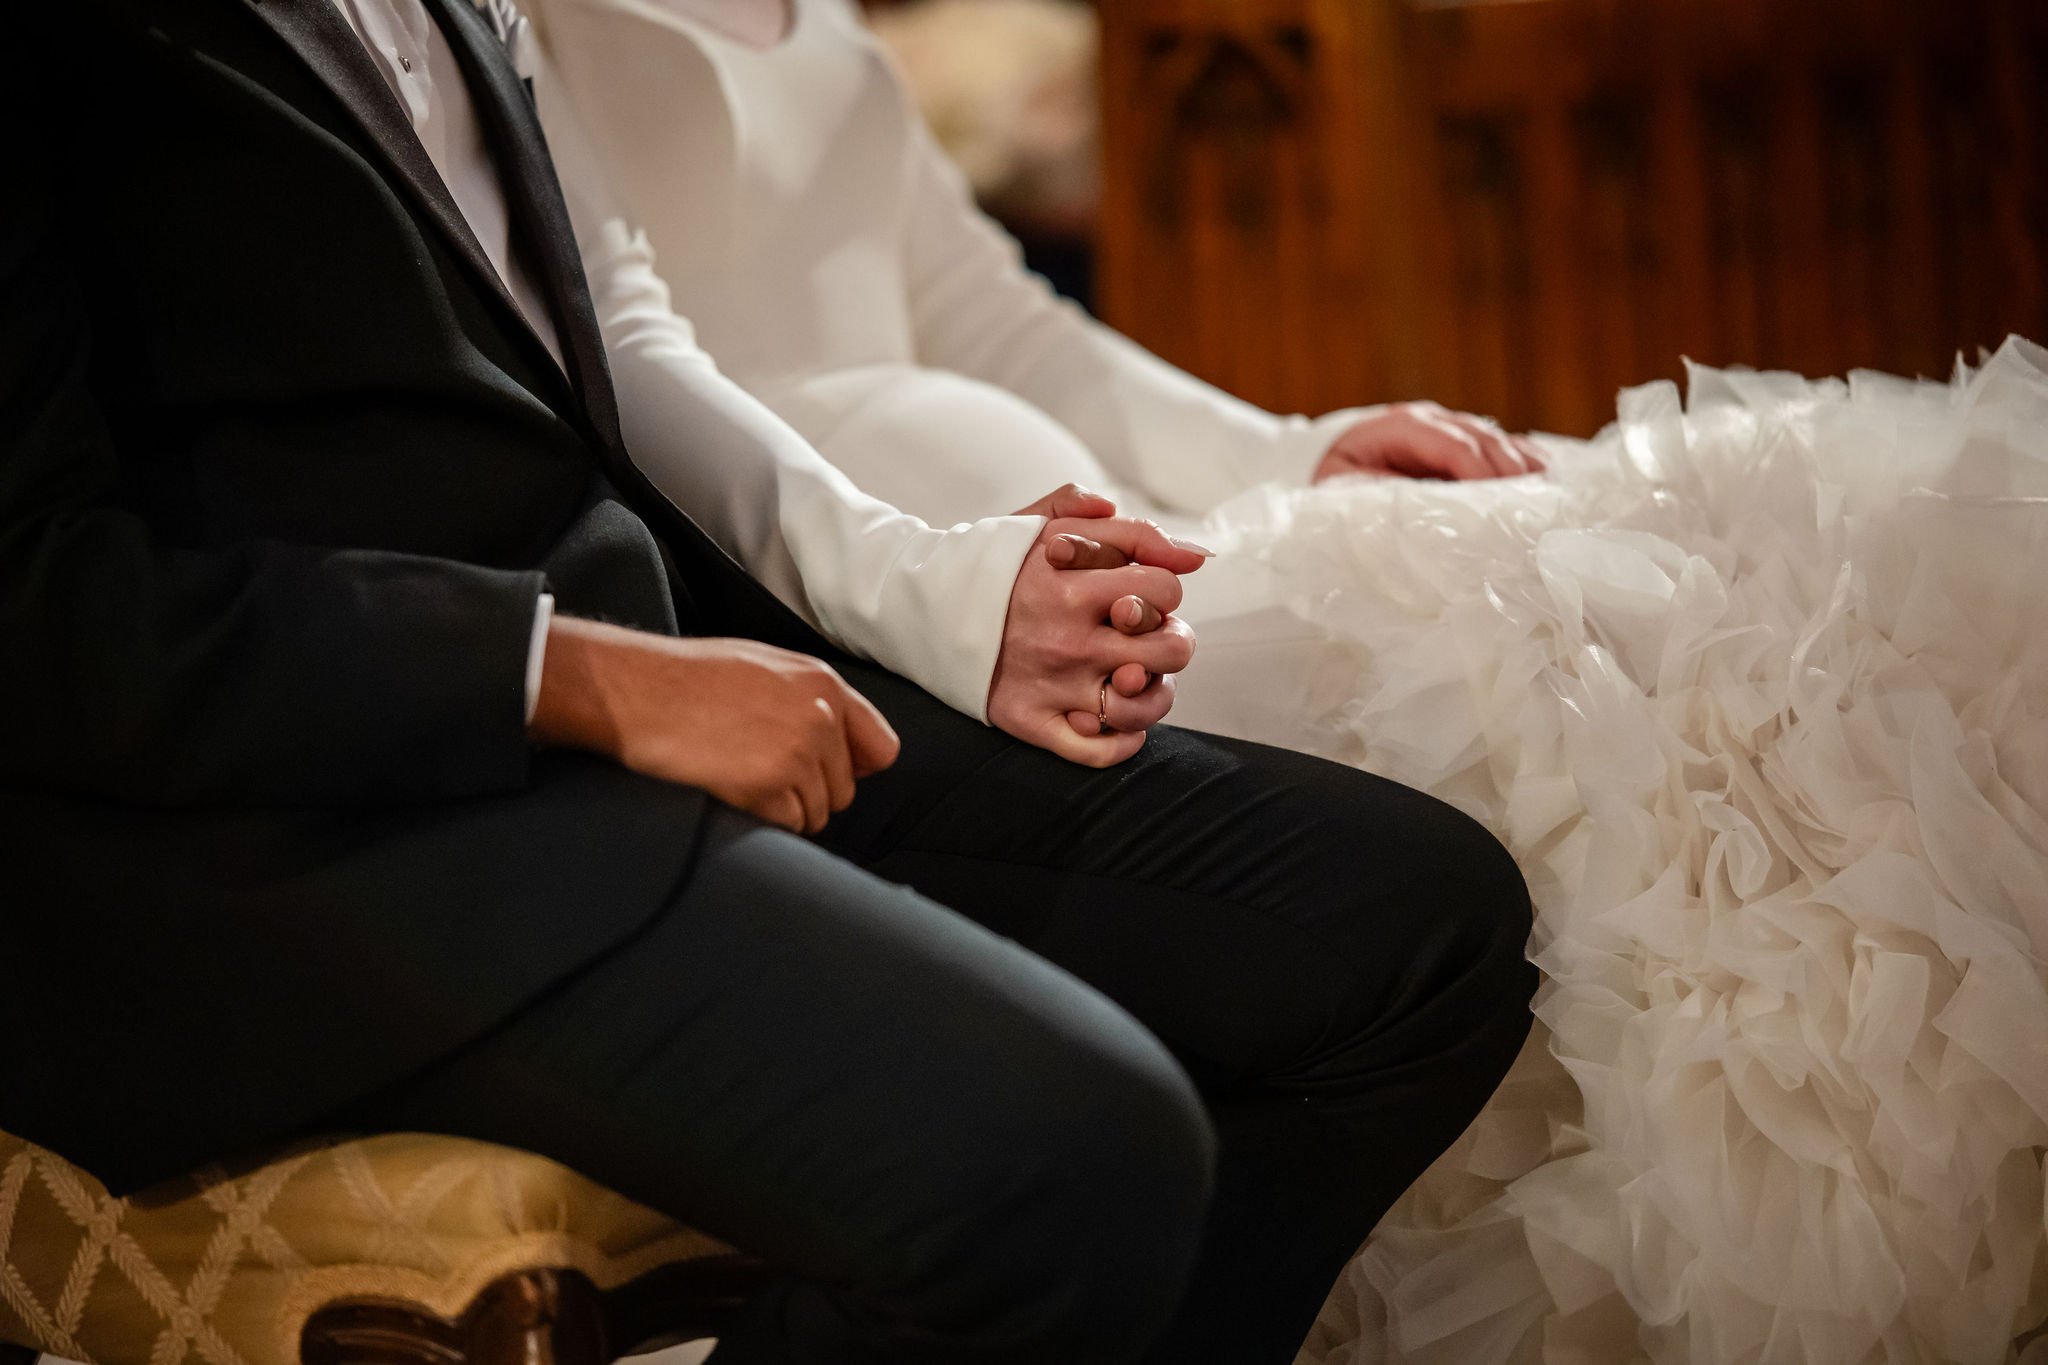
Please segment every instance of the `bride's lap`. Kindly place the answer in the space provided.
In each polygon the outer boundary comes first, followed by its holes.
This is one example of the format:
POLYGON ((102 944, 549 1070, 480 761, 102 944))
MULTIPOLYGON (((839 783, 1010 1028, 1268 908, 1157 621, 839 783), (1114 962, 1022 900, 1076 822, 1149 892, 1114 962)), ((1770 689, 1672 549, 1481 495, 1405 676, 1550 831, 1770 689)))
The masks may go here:
POLYGON ((1389 486, 1293 495, 1238 520, 1238 541, 1280 578, 1278 597, 1326 636, 1314 683, 1308 720, 1365 766, 1457 802, 1499 832, 1524 868, 1537 902, 1538 1019, 1549 1028, 1472 1131, 1389 1217, 1335 1295, 1308 1358, 1436 1362, 1536 1360, 1548 1349, 1612 1359, 1992 1360, 2048 1303, 2027 1272, 2044 1248, 2039 1157, 2048 1084, 1998 1040, 2048 1033, 2038 962, 2047 956, 2048 788, 2038 760, 2048 673, 2037 584, 2048 569, 2048 505, 2028 497, 2048 481, 2048 440, 2012 414, 2048 408, 2048 378, 2005 354, 1973 389, 1811 386, 1779 376, 1701 375, 1690 414, 1666 390, 1628 396, 1624 429, 1588 446, 1548 486, 1497 490, 1389 486), (1489 1298, 1445 1301, 1441 1284, 1480 1281, 1489 1298), (1900 469, 1936 495, 1901 493, 1900 469))

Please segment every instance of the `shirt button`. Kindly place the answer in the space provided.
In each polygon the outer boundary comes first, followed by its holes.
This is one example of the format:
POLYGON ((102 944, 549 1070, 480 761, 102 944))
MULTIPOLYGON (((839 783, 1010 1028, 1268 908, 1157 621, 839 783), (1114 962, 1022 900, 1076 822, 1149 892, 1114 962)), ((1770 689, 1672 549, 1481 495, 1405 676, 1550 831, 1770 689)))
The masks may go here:
POLYGON ((409 57, 401 55, 399 61, 403 71, 409 74, 413 68, 413 64, 409 57))

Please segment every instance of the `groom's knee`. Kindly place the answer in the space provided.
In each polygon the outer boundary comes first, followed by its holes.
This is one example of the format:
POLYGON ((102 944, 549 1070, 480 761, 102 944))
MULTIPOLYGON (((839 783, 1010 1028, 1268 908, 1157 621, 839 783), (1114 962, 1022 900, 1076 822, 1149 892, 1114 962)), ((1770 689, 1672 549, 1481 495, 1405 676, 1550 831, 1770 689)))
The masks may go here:
POLYGON ((1441 987, 1435 1001, 1445 1018, 1438 1023, 1439 1036, 1455 1034, 1466 1039, 1465 1052, 1488 1055, 1503 1071, 1531 1026, 1530 1004, 1538 976, 1526 953, 1533 913, 1529 889, 1515 861, 1496 837, 1471 817, 1440 804, 1437 846, 1431 861, 1442 895, 1435 913, 1422 912, 1434 925, 1435 956, 1432 964, 1441 987))
POLYGON ((1324 767, 1310 796, 1322 854, 1299 888, 1313 932, 1334 951, 1322 981, 1317 1039, 1297 1065, 1322 1077, 1381 1075, 1417 1061, 1463 1059, 1497 1078, 1528 1032, 1536 973, 1525 957, 1532 912, 1528 888, 1512 856, 1483 825, 1440 800, 1364 774, 1324 767))
POLYGON ((1415 818, 1427 833, 1416 845, 1414 883, 1408 895, 1385 907, 1407 956, 1394 1012, 1376 1008, 1370 1020, 1414 1058, 1457 1059, 1489 1092, 1528 1033, 1536 974, 1526 955, 1532 908, 1527 885, 1507 849, 1477 821, 1427 797, 1430 809, 1415 818))

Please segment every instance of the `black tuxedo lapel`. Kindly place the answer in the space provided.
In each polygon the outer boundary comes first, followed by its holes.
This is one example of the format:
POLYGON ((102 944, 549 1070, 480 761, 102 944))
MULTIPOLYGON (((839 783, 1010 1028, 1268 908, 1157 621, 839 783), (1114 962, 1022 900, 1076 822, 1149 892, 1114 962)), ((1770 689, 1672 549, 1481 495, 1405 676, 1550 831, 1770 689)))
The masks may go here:
POLYGON ((490 23, 469 0, 425 0, 457 57, 506 195, 514 232, 514 250, 538 274, 551 310, 570 375, 598 437, 613 450, 623 454, 616 399, 573 227, 531 96, 490 23))
MULTIPOLYGON (((751 635, 804 652, 835 658, 836 651, 757 581, 684 512, 669 501, 633 462, 624 444, 610 372, 572 224, 530 92, 491 25, 470 0, 424 0, 457 56, 506 194, 514 229, 515 249, 524 249, 548 296, 570 372, 588 417, 606 474, 635 510, 659 531, 668 549, 684 551, 695 563, 724 581, 729 598, 744 602, 751 635)), ((673 586, 679 601, 694 596, 687 582, 678 578, 673 586)))
POLYGON ((351 26, 331 0, 255 0, 246 7, 292 49, 318 80, 328 87, 379 150, 401 186, 430 226, 438 230, 517 324, 517 329, 539 353, 546 370, 558 370, 553 356, 509 292, 430 159, 407 114, 351 26))

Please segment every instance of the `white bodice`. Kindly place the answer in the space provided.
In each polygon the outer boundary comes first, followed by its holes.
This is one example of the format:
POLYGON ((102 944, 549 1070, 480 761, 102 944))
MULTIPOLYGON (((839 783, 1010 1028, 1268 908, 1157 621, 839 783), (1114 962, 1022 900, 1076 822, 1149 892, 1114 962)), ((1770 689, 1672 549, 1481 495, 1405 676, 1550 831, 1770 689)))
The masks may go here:
POLYGON ((780 43, 760 49, 702 23, 683 6, 658 0, 525 0, 558 72, 605 161, 611 189, 636 226, 646 231, 679 307, 727 373, 740 377, 899 354, 908 346, 900 275, 891 269, 900 212, 896 194, 874 184, 903 163, 903 116, 872 40, 838 0, 791 0, 791 27, 780 43))
POLYGON ((913 310, 913 213, 931 211, 930 193, 920 191, 932 145, 885 51, 845 0, 791 0, 790 28, 780 42, 764 47, 736 39, 668 0, 534 0, 583 115, 611 150, 634 163, 614 172, 615 190, 650 240, 675 304, 724 372, 758 396, 869 493, 940 526, 1015 509, 1065 481, 1119 488, 1085 442, 1041 408, 1002 387, 921 356, 913 310), (659 89, 659 102, 590 99, 590 91, 605 88, 659 89), (594 70, 590 54, 602 49, 607 68, 594 70), (636 26, 631 42, 619 42, 621 24, 636 26))
POLYGON ((761 49, 672 10, 674 40, 692 46, 696 78, 676 81, 676 114, 699 131, 677 150, 705 156, 699 168, 677 164, 669 179, 686 183, 701 203, 669 232, 650 231, 664 275, 703 343, 729 373, 749 387, 815 369, 913 358, 899 243, 907 152, 905 110, 875 42, 838 0, 791 0, 791 26, 780 43, 761 49), (723 194, 713 190, 702 170, 714 166, 724 170, 723 194))

